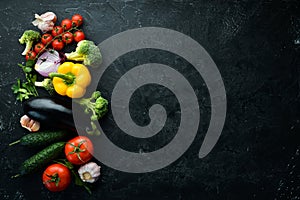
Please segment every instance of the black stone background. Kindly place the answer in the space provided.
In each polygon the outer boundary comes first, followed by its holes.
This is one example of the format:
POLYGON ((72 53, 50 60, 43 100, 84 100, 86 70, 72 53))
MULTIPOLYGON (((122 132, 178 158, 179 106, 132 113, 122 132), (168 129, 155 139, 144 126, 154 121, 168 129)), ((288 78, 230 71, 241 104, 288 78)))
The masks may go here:
MULTIPOLYGON (((166 1, 153 0, 101 1, 84 0, 80 1, 10 1, 0 1, 0 100, 0 126, 1 136, 0 159, 1 172, 0 179, 0 199, 223 199, 300 199, 299 131, 300 127, 299 97, 300 77, 299 45, 295 40, 300 39, 300 16, 299 3, 295 1, 256 1, 252 0, 232 1, 186 1, 182 0, 166 1), (21 178, 11 179, 20 163, 36 151, 21 146, 7 147, 9 143, 27 133, 19 126, 19 119, 22 115, 22 105, 15 98, 10 89, 18 77, 23 77, 21 70, 16 64, 25 61, 20 54, 24 47, 17 42, 24 30, 34 28, 31 24, 34 14, 49 11, 56 12, 59 20, 69 17, 76 13, 82 14, 86 20, 83 28, 88 38, 98 43, 117 33, 134 28, 152 26, 168 28, 182 32, 200 43, 209 53, 217 65, 223 78, 227 93, 228 109, 225 127, 217 144, 211 153, 203 159, 196 157, 209 122, 210 104, 205 83, 189 63, 177 56, 170 53, 151 49, 132 52, 121 57, 107 70, 99 87, 106 98, 110 99, 111 92, 116 81, 129 69, 140 64, 150 62, 159 62, 174 67, 188 79, 198 95, 201 112, 201 121, 196 139, 184 155, 168 167, 151 173, 141 174, 131 174, 117 171, 102 164, 102 178, 94 185, 93 194, 89 195, 84 189, 72 185, 65 191, 58 193, 48 192, 41 183, 41 172, 21 178)), ((177 100, 171 91, 163 87, 155 85, 146 85, 135 92, 130 103, 131 115, 136 124, 144 125, 148 123, 147 110, 153 103, 159 102, 165 106, 168 114, 168 120, 165 127, 156 137, 149 140, 138 140, 127 136, 117 128, 110 112, 101 122, 104 130, 108 131, 110 139, 124 148, 133 151, 150 151, 160 148, 170 141, 175 134, 179 123, 180 111, 177 100)))

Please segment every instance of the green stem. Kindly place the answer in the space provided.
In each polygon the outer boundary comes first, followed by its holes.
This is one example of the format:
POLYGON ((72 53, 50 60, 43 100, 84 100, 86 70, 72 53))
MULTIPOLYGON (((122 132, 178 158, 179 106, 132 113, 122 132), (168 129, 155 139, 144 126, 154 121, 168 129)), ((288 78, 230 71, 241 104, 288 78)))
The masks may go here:
POLYGON ((49 76, 51 78, 57 77, 63 79, 67 85, 69 85, 73 84, 75 80, 75 76, 70 74, 66 74, 58 73, 52 72, 54 73, 50 73, 49 76))
MULTIPOLYGON (((61 37, 64 33, 69 32, 73 30, 81 30, 77 28, 79 27, 72 27, 72 28, 68 30, 64 30, 63 33, 60 34, 54 37, 53 38, 53 39, 46 44, 44 48, 45 49, 56 39, 61 37)), ((43 51, 41 51, 36 55, 35 59, 37 59, 39 57, 42 52, 43 54, 43 51)))
POLYGON ((21 140, 17 140, 17 141, 10 143, 9 146, 10 146, 20 143, 21 140))

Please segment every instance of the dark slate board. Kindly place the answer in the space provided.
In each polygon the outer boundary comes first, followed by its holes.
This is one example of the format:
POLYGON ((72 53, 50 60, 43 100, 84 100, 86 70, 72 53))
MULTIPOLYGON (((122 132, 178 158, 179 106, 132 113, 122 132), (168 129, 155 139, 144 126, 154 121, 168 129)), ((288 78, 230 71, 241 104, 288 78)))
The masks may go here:
MULTIPOLYGON (((6 1, 0 1, 0 54, 1 58, 0 65, 0 107, 1 153, 0 164, 2 173, 0 177, 0 199, 7 199, 221 199, 300 199, 299 131, 300 127, 299 96, 299 45, 296 40, 300 38, 300 11, 298 1, 234 1, 186 1, 182 0, 166 1, 153 0, 99 1, 86 0, 82 1, 6 1), (24 30, 33 28, 30 23, 35 13, 42 13, 46 11, 54 11, 60 20, 65 17, 70 17, 75 13, 81 13, 87 21, 83 27, 88 37, 97 44, 117 33, 134 28, 152 26, 168 28, 184 33, 200 43, 209 53, 216 63, 224 80, 228 101, 228 111, 225 125, 220 139, 211 153, 203 159, 196 157, 209 122, 205 114, 209 113, 210 109, 202 105, 201 113, 204 118, 194 143, 182 157, 166 168, 146 174, 134 174, 119 172, 102 164, 102 178, 94 185, 93 194, 89 195, 84 189, 72 185, 66 191, 59 193, 48 192, 43 186, 40 173, 16 179, 11 179, 20 163, 37 151, 20 146, 6 147, 10 143, 26 133, 19 125, 19 119, 22 114, 22 105, 15 100, 10 88, 17 78, 24 76, 16 64, 24 61, 20 53, 24 47, 18 43, 18 39, 24 30)), ((126 66, 134 66, 141 62, 154 61, 169 64, 190 78, 190 84, 198 86, 203 84, 201 77, 188 67, 188 63, 166 52, 157 52, 149 50, 126 55, 112 66, 103 88, 103 92, 108 98, 113 85, 121 75, 115 73, 119 68, 123 74, 126 70, 126 66)), ((147 124, 150 120, 141 113, 159 97, 163 103, 175 98, 164 87, 146 86, 133 96, 130 104, 133 118, 138 125, 147 124), (157 92, 163 96, 152 95, 157 92)), ((116 142, 133 151, 143 148, 147 150, 159 148, 169 141, 178 124, 178 116, 173 115, 172 123, 166 125, 171 135, 157 143, 143 141, 139 143, 122 136, 116 142)), ((117 130, 110 115, 105 121, 104 128, 117 130)), ((201 86, 198 90, 208 97, 205 86, 201 86)), ((172 112, 178 108, 176 104, 168 105, 172 112)), ((111 138, 118 137, 119 131, 113 131, 111 138)), ((200 98, 201 103, 210 103, 200 98)))

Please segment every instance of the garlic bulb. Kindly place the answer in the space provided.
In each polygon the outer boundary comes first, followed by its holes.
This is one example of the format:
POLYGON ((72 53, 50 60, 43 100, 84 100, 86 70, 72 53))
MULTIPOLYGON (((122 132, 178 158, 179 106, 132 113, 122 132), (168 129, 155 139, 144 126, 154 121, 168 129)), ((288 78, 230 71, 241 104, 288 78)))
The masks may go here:
POLYGON ((97 165, 97 164, 93 162, 90 162, 80 167, 78 170, 79 175, 82 180, 82 181, 92 183, 96 181, 100 175, 100 169, 101 167, 97 165))
POLYGON ((35 132, 39 130, 40 126, 40 123, 30 118, 26 115, 25 115, 21 117, 20 122, 21 126, 24 128, 25 128, 31 132, 35 132))
POLYGON ((47 32, 52 30, 54 26, 57 19, 56 15, 52 12, 47 12, 41 15, 35 14, 35 18, 36 18, 32 23, 33 25, 38 27, 42 32, 47 32))

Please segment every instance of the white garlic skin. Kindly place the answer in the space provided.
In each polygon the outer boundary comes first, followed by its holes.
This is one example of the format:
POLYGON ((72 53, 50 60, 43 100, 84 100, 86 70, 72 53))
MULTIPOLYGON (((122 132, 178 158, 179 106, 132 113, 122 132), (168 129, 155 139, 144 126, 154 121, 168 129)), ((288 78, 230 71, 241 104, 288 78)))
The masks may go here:
POLYGON ((100 171, 101 167, 95 163, 94 162, 90 162, 86 164, 81 166, 78 170, 79 175, 82 180, 82 181, 92 183, 96 181, 99 177, 100 175, 100 171))
POLYGON ((25 128, 31 132, 35 132, 39 130, 40 128, 40 124, 39 122, 32 119, 27 116, 28 115, 23 115, 20 120, 20 123, 23 128, 25 128))
POLYGON ((35 18, 36 18, 32 23, 33 25, 38 27, 42 32, 47 32, 52 30, 55 25, 57 18, 55 14, 56 13, 51 12, 47 12, 41 15, 35 14, 35 18))

